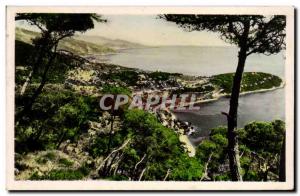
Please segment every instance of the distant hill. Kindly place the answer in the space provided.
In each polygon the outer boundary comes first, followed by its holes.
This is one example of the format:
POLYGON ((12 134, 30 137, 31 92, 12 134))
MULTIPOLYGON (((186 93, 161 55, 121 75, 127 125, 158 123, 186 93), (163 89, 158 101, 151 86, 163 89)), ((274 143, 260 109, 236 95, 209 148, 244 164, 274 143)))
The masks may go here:
POLYGON ((31 31, 21 28, 16 27, 15 35, 15 39, 19 41, 23 41, 23 42, 32 44, 32 39, 38 36, 40 34, 37 32, 31 31))
POLYGON ((76 38, 75 39, 81 40, 94 43, 97 44, 112 48, 116 50, 121 49, 139 48, 143 48, 147 47, 147 46, 137 43, 127 41, 119 39, 110 39, 105 37, 99 36, 92 36, 82 35, 78 35, 74 37, 76 38))
MULTIPOLYGON (((111 39, 100 36, 75 35, 71 38, 66 38, 62 40, 59 44, 58 49, 64 49, 79 55, 84 55, 103 54, 116 52, 116 50, 123 49, 138 48, 142 48, 146 47, 145 45, 118 39, 111 39)), ((38 34, 40 33, 16 27, 16 40, 31 44, 32 44, 32 39, 40 35, 38 34)))
MULTIPOLYGON (((116 52, 113 48, 95 43, 93 43, 86 41, 76 39, 72 38, 67 38, 62 40, 59 44, 58 49, 68 50, 69 51, 76 54, 81 55, 102 54, 116 52)), ((40 33, 32 31, 20 28, 16 28, 16 40, 24 42, 30 44, 32 44, 32 39, 40 35, 38 34, 40 33)))

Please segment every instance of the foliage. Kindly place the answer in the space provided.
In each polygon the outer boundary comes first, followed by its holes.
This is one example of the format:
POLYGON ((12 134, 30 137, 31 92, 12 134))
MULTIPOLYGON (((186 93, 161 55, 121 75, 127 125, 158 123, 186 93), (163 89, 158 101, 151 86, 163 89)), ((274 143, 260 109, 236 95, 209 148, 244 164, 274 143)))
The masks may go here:
POLYGON ((246 26, 250 26, 249 27, 246 39, 247 45, 248 55, 255 53, 263 53, 268 55, 280 52, 285 46, 285 35, 286 19, 284 15, 274 15, 270 17, 265 16, 261 15, 194 15, 172 14, 167 14, 165 15, 161 15, 160 17, 168 21, 176 23, 180 27, 188 31, 208 31, 218 33, 223 40, 229 43, 234 44, 240 47, 245 35, 244 32, 246 26))
POLYGON ((278 120, 277 120, 270 123, 262 122, 253 122, 245 126, 245 136, 242 140, 242 142, 246 144, 249 148, 249 149, 259 153, 267 152, 270 153, 280 153, 281 147, 281 143, 282 143, 285 132, 285 125, 282 121, 278 120))
POLYGON ((116 95, 120 94, 125 95, 129 95, 131 94, 131 90, 126 87, 111 85, 106 84, 102 86, 102 93, 105 94, 111 94, 116 95))
POLYGON ((199 93, 206 93, 214 90, 214 87, 209 85, 205 85, 207 86, 190 87, 184 87, 180 89, 173 90, 172 93, 175 94, 190 93, 196 92, 199 93))
MULTIPOLYGON (((253 91, 261 89, 269 89, 275 87, 277 87, 281 85, 282 81, 279 77, 271 74, 259 72, 245 72, 244 74, 243 72, 243 77, 241 87, 241 92, 253 91)), ((213 84, 218 86, 223 89, 225 93, 231 93, 233 81, 234 74, 232 73, 229 73, 225 74, 221 74, 213 76, 210 80, 213 84)))
MULTIPOLYGON (((73 141, 82 133, 87 130, 85 129, 88 120, 97 119, 97 116, 101 113, 97 110, 98 104, 96 98, 82 96, 65 89, 60 89, 58 92, 57 89, 48 89, 48 91, 41 94, 37 101, 33 106, 33 111, 25 120, 19 121, 15 128, 16 132, 15 134, 16 140, 16 151, 24 153, 29 150, 48 149, 54 149, 58 147, 60 143, 68 139, 73 141)), ((22 104, 23 99, 17 101, 17 106, 22 104)))
MULTIPOLYGON (((23 85, 27 77, 32 69, 31 65, 33 64, 33 57, 36 55, 34 51, 34 47, 30 45, 20 41, 15 41, 16 45, 15 50, 16 54, 15 56, 16 74, 15 81, 17 85, 23 85)), ((66 72, 84 63, 84 60, 76 56, 72 56, 69 54, 63 54, 61 53, 56 55, 56 59, 53 63, 49 71, 50 77, 48 77, 48 82, 54 84, 64 84, 66 77, 66 72)), ((38 67, 31 80, 33 84, 39 83, 41 80, 41 75, 44 67, 38 67)))
POLYGON ((48 174, 43 176, 39 176, 36 172, 31 175, 30 180, 80 180, 84 178, 85 176, 80 169, 76 170, 68 169, 61 169, 57 170, 51 170, 48 174))
MULTIPOLYGON (((155 116, 142 110, 135 109, 133 110, 127 110, 122 118, 124 119, 122 130, 116 132, 113 136, 113 142, 112 147, 115 149, 122 145, 129 137, 131 141, 130 145, 125 147, 122 151, 115 155, 116 159, 120 159, 117 173, 106 173, 111 170, 109 166, 105 167, 106 174, 100 173, 100 178, 104 178, 116 180, 140 180, 162 180, 166 177, 166 180, 199 180, 202 174, 202 165, 194 158, 188 157, 174 131, 167 128, 161 125, 155 116)), ((109 137, 104 135, 97 138, 91 147, 93 156, 107 156, 105 149, 109 137)))
POLYGON ((61 158, 60 160, 59 158, 59 163, 67 167, 72 166, 74 164, 73 161, 71 161, 65 158, 61 158))
POLYGON ((49 161, 51 161, 55 159, 55 154, 51 152, 49 152, 42 157, 38 157, 36 160, 36 162, 40 164, 44 164, 48 162, 49 161))
POLYGON ((202 141, 202 142, 197 148, 196 154, 196 158, 204 165, 206 163, 208 164, 210 181, 211 180, 223 180, 228 178, 228 176, 227 171, 220 167, 220 165, 224 164, 227 159, 226 154, 227 153, 226 149, 228 144, 226 136, 227 131, 227 127, 218 127, 213 129, 212 128, 209 139, 202 141), (210 157, 210 162, 209 160, 210 157))
POLYGON ((45 31, 47 30, 53 32, 65 32, 74 33, 75 31, 84 32, 89 29, 95 28, 94 27, 93 19, 94 20, 98 22, 106 22, 106 20, 103 20, 100 15, 90 14, 73 14, 65 13, 67 14, 61 13, 63 14, 51 13, 20 13, 16 15, 15 20, 25 20, 29 22, 29 23, 38 27, 41 31, 45 31))
POLYGON ((156 81, 164 81, 169 80, 171 76, 179 76, 182 74, 174 73, 170 73, 166 72, 156 71, 157 72, 153 72, 149 73, 149 77, 156 81))
POLYGON ((90 29, 94 28, 94 20, 101 22, 105 22, 100 16, 93 14, 72 14, 66 13, 62 14, 52 13, 20 13, 16 15, 15 20, 24 20, 38 28, 40 31, 40 36, 38 36, 32 40, 36 55, 33 59, 33 63, 30 65, 31 69, 30 73, 26 79, 26 81, 22 87, 20 94, 23 96, 29 83, 33 82, 32 81, 33 74, 37 74, 38 70, 43 70, 38 74, 41 79, 39 85, 29 100, 25 104, 22 111, 18 115, 22 117, 26 115, 31 112, 33 105, 40 94, 41 94, 44 87, 48 80, 49 69, 50 71, 53 67, 53 64, 55 64, 57 52, 57 48, 60 41, 65 38, 73 36, 77 32, 84 32, 90 29))
MULTIPOLYGON (((84 62, 80 58, 66 54, 55 52, 59 41, 67 37, 73 36, 76 31, 83 32, 94 27, 93 20, 104 22, 101 18, 92 14, 16 14, 16 20, 23 19, 38 27, 41 32, 32 42, 33 46, 16 41, 16 84, 20 85, 24 83, 30 71, 34 71, 33 77, 26 93, 22 96, 16 96, 16 114, 20 112, 36 93, 35 88, 37 83, 41 83, 40 96, 36 96, 32 102, 29 112, 20 117, 16 115, 15 132, 15 152, 22 154, 32 151, 58 148, 62 142, 68 140, 75 145, 78 138, 88 130, 88 121, 98 121, 102 111, 98 111, 98 100, 92 97, 84 96, 63 88, 62 84, 67 70, 84 62), (46 81, 51 83, 44 87, 46 81)), ((99 131, 86 148, 92 158, 99 160, 108 156, 128 140, 128 144, 112 155, 98 173, 99 178, 118 180, 200 180, 204 173, 205 165, 207 165, 208 180, 230 180, 227 150, 228 143, 226 127, 219 127, 212 130, 208 139, 203 141, 197 148, 196 157, 192 158, 188 156, 176 133, 172 130, 163 126, 153 114, 138 109, 128 110, 125 106, 117 118, 121 126, 118 130, 111 130, 110 134, 99 131)), ((252 53, 259 53, 272 54, 280 51, 283 47, 285 20, 283 16, 271 16, 268 22, 263 16, 231 16, 213 15, 206 17, 198 15, 164 16, 166 20, 173 21, 188 30, 206 30, 220 33, 224 39, 241 47, 244 43, 241 36, 239 26, 249 24, 251 29, 247 38, 246 56, 252 53)), ((278 180, 278 159, 285 130, 283 121, 275 121, 271 123, 261 122, 253 122, 238 130, 240 144, 242 173, 245 180, 252 181, 278 180)), ((62 157, 58 162, 61 166, 41 176, 36 172, 31 175, 30 180, 80 180, 88 176, 93 168, 84 164, 76 169, 60 168, 73 166, 73 162, 62 157)), ((263 73, 244 73, 242 91, 246 91, 279 86, 281 79, 276 76, 263 73), (250 86, 266 77, 271 78, 258 85, 250 86)), ((111 74, 109 79, 123 82, 129 85, 135 85, 138 79, 137 72, 129 70, 111 74)), ((224 74, 213 77, 212 82, 230 93, 234 74, 224 74)), ((103 85, 102 93, 131 95, 131 91, 126 87, 114 85, 103 85)), ((156 81, 164 81, 179 75, 163 72, 152 72, 147 76, 156 81)), ((40 164, 45 164, 55 158, 54 153, 49 153, 35 161, 40 164)), ((184 91, 201 92, 214 88, 210 87, 185 88, 184 91)), ((76 46, 83 46, 82 42, 76 42, 76 46)))
POLYGON ((116 72, 114 73, 110 73, 104 76, 103 78, 106 80, 108 79, 119 82, 123 82, 131 86, 136 85, 136 84, 138 80, 138 73, 135 71, 129 70, 125 70, 123 71, 116 72))
MULTIPOLYGON (((105 134, 99 134, 99 137, 95 138, 91 144, 91 145, 89 148, 89 152, 92 156, 94 158, 107 155, 107 154, 111 152, 107 152, 107 148, 109 141, 109 135, 105 134)), ((127 134, 120 131, 116 131, 118 132, 114 133, 113 138, 111 144, 111 148, 115 148, 121 145, 127 135, 127 134)))
MULTIPOLYGON (((239 144, 242 155, 240 160, 243 171, 243 179, 246 181, 259 181, 278 180, 279 164, 279 156, 285 132, 285 125, 283 121, 277 120, 271 122, 253 122, 246 125, 243 129, 239 129, 239 144)), ((211 130, 209 138, 203 141, 197 148, 196 156, 203 166, 207 162, 210 156, 212 156, 208 164, 208 175, 211 180, 226 180, 224 181, 230 180, 227 150, 227 146, 228 144, 226 135, 227 131, 227 127, 219 127, 211 130)))
POLYGON ((198 15, 176 14, 167 14, 159 16, 167 21, 174 22, 180 27, 188 31, 206 31, 218 33, 224 41, 239 47, 237 68, 233 80, 229 111, 227 116, 228 126, 227 125, 228 133, 228 156, 229 156, 231 179, 234 181, 242 181, 242 173, 239 161, 239 150, 237 137, 239 136, 235 132, 237 127, 238 103, 242 79, 246 60, 248 56, 254 53, 259 53, 269 55, 278 53, 285 48, 285 38, 286 34, 285 30, 286 26, 286 16, 282 15, 274 15, 270 16, 258 15, 198 15))
POLYGON ((143 169, 145 169, 145 173, 143 177, 144 180, 163 180, 168 170, 170 170, 170 174, 167 180, 195 180, 199 179, 202 173, 201 171, 202 166, 194 159, 189 157, 185 152, 176 134, 171 130, 161 125, 154 115, 141 110, 136 109, 132 110, 128 110, 124 116, 124 130, 132 137, 133 141, 129 148, 126 151, 125 157, 120 166, 120 168, 132 171, 130 177, 136 179, 138 178, 137 173, 140 174, 143 169), (137 171, 134 171, 132 167, 139 161, 145 156, 144 160, 138 167, 137 171))

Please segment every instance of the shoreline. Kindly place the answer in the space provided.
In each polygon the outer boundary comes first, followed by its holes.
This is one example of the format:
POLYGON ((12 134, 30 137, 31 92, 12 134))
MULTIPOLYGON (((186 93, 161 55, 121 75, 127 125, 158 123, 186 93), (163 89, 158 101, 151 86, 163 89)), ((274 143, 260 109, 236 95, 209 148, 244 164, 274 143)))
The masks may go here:
MULTIPOLYGON (((191 157, 195 156, 196 148, 192 143, 191 139, 185 134, 184 135, 184 131, 180 131, 179 133, 179 137, 180 141, 184 144, 190 157, 191 157)), ((240 92, 240 96, 250 95, 252 94, 268 92, 283 88, 284 88, 285 84, 283 81, 282 84, 280 86, 271 88, 269 89, 261 89, 253 91, 249 91, 241 93, 240 92)), ((213 99, 202 100, 191 103, 188 105, 192 104, 207 103, 218 101, 221 97, 222 98, 230 95, 227 94, 219 94, 219 96, 213 99)), ((164 110, 167 112, 172 116, 173 116, 173 119, 175 119, 184 123, 184 121, 179 120, 174 112, 169 110, 164 110)), ((190 127, 193 125, 191 124, 189 127, 190 127)), ((176 131, 175 128, 174 131, 176 131)), ((187 104, 186 106, 188 106, 187 104)), ((201 139, 203 139, 202 137, 201 139)))
MULTIPOLYGON (((187 129, 191 128, 193 126, 192 124, 187 127, 184 128, 183 126, 174 127, 174 125, 169 127, 169 128, 173 129, 173 131, 177 133, 179 139, 185 147, 188 154, 191 157, 195 156, 196 148, 197 147, 193 145, 193 141, 189 138, 187 134, 185 134, 186 130, 187 129)), ((212 95, 212 98, 205 99, 199 100, 194 101, 187 104, 184 106, 190 106, 188 105, 195 104, 208 103, 217 101, 221 98, 230 96, 230 94, 226 93, 221 93, 221 89, 215 89, 215 91, 211 91, 212 95)), ((187 122, 180 120, 179 120, 174 112, 169 110, 162 110, 156 113, 160 114, 164 112, 164 111, 168 113, 171 117, 168 119, 164 119, 165 123, 161 122, 164 126, 168 127, 170 125, 175 123, 176 122, 182 122, 178 124, 182 124, 187 122)), ((240 96, 250 95, 251 94, 260 93, 277 90, 277 89, 284 88, 286 82, 282 81, 280 85, 276 87, 274 87, 267 89, 261 89, 250 91, 242 92, 241 91, 240 96)), ((132 69, 138 73, 143 74, 147 72, 146 70, 141 70, 141 72, 138 71, 141 69, 136 68, 132 68, 124 66, 120 66, 125 68, 125 70, 128 69, 132 69)), ((155 89, 159 92, 164 93, 168 93, 168 91, 167 87, 163 87, 165 88, 155 89)), ((199 80, 198 77, 203 77, 201 76, 193 76, 195 81, 199 80)), ((142 91, 142 92, 146 89, 142 90, 142 89, 134 93, 136 93, 142 91)), ((149 90, 151 91, 146 93, 149 93, 156 91, 154 90, 149 90)), ((104 62, 99 62, 97 63, 101 63, 108 64, 104 62)), ((149 71, 150 73, 154 71, 149 71)), ((150 81, 145 79, 145 81, 150 81)), ((119 66, 121 65, 116 65, 119 66)), ((185 76, 187 75, 182 75, 185 76)))
MULTIPOLYGON (((272 91, 283 88, 285 87, 285 83, 283 81, 280 86, 267 89, 262 89, 251 91, 241 92, 239 96, 244 96, 258 93, 262 93, 272 91)), ((190 103, 184 106, 190 106, 188 105, 194 104, 209 103, 217 101, 222 98, 229 98, 230 94, 217 94, 215 98, 202 100, 195 101, 190 103)))
POLYGON ((163 109, 165 110, 161 110, 157 111, 157 115, 160 120, 161 120, 162 125, 171 129, 178 135, 178 138, 185 148, 187 153, 189 157, 194 157, 196 154, 196 148, 192 143, 188 136, 188 135, 185 134, 186 129, 188 129, 192 126, 190 125, 188 125, 185 130, 185 128, 179 125, 186 123, 183 121, 178 119, 176 115, 171 111, 168 109, 163 109), (163 119, 161 118, 162 114, 164 116, 169 116, 169 118, 165 118, 163 119), (166 112, 167 114, 167 115, 163 113, 166 112))

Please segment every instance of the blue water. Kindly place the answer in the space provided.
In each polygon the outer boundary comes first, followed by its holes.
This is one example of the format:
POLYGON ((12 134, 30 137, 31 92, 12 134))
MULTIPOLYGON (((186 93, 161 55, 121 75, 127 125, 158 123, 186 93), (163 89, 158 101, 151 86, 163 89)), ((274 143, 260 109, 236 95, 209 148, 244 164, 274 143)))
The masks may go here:
MULTIPOLYGON (((285 111, 284 88, 272 91, 252 94, 245 95, 240 97, 239 101, 238 118, 238 127, 242 127, 248 123, 252 121, 272 121, 278 119, 285 120, 285 111)), ((200 104, 200 111, 192 111, 188 113, 176 113, 177 117, 182 120, 191 122, 195 126, 196 130, 200 132, 199 136, 205 136, 209 134, 209 130, 214 127, 227 124, 226 117, 220 113, 223 112, 228 112, 229 108, 229 98, 222 98, 217 101, 209 103, 200 104)))
MULTIPOLYGON (((191 75, 195 75, 208 76, 222 73, 235 72, 237 61, 238 48, 232 47, 207 47, 185 46, 181 46, 179 47, 161 47, 138 49, 123 50, 119 53, 115 55, 110 55, 108 58, 111 63, 122 65, 129 67, 138 68, 146 70, 155 71, 157 70, 169 72, 176 72, 191 75)), ((250 55, 246 62, 245 71, 258 71, 270 73, 283 77, 284 75, 284 53, 279 53, 279 54, 268 56, 257 54, 250 55)))
MULTIPOLYGON (((135 49, 124 50, 117 54, 113 55, 107 56, 109 62, 129 67, 137 68, 154 71, 158 70, 162 71, 182 73, 187 75, 206 76, 230 72, 234 72, 237 64, 237 48, 231 47, 159 47, 155 48, 135 49)), ((284 94, 285 88, 273 91, 242 96, 239 101, 238 126, 241 127, 252 121, 271 121, 277 119, 285 120, 285 107, 284 94)), ((223 111, 227 113, 229 104, 229 98, 222 98, 215 102, 200 104, 201 109, 198 111, 191 111, 187 113, 176 113, 177 117, 182 120, 191 122, 195 127, 201 136, 206 136, 211 128, 221 125, 226 125, 226 117, 220 113, 223 111)), ((268 56, 255 54, 248 57, 246 64, 245 71, 259 71, 273 74, 284 78, 284 53, 278 53, 280 54, 268 56)))

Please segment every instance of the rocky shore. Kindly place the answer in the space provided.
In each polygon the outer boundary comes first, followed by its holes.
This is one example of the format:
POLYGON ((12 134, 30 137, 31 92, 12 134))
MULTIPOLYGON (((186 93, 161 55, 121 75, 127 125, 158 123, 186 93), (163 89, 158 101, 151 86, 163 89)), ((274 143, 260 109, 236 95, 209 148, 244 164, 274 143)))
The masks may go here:
POLYGON ((169 110, 165 109, 167 110, 161 110, 157 112, 158 119, 159 119, 162 124, 163 125, 174 130, 178 135, 179 136, 179 140, 181 141, 190 157, 191 157, 195 156, 196 150, 195 148, 187 136, 193 133, 195 131, 193 127, 190 123, 181 121, 169 110))

